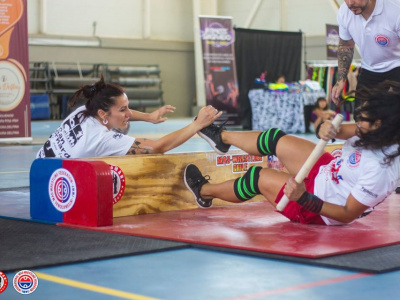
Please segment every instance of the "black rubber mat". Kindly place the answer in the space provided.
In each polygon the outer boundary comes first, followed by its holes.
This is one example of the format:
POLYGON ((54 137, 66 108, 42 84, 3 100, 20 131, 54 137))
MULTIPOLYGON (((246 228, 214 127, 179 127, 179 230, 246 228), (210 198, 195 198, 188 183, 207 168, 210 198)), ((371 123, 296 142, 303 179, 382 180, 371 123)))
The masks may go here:
POLYGON ((248 255, 267 258, 314 265, 325 267, 337 268, 360 272, 371 273, 384 273, 400 269, 400 244, 382 247, 340 255, 336 255, 317 259, 282 255, 251 251, 238 249, 207 246, 197 244, 193 245, 194 247, 238 254, 248 255))
POLYGON ((4 218, 0 218, 0 270, 4 272, 35 268, 94 260, 108 258, 182 248, 190 246, 184 243, 125 235, 99 232, 61 227, 53 225, 4 218))
POLYGON ((138 254, 191 247, 267 258, 334 268, 345 269, 359 272, 376 273, 383 273, 400 269, 400 244, 345 254, 316 259, 273 254, 229 248, 209 246, 197 244, 189 244, 165 240, 139 237, 134 236, 77 229, 26 221, 22 221, 4 218, 0 218, 0 270, 6 272, 73 263, 138 254))

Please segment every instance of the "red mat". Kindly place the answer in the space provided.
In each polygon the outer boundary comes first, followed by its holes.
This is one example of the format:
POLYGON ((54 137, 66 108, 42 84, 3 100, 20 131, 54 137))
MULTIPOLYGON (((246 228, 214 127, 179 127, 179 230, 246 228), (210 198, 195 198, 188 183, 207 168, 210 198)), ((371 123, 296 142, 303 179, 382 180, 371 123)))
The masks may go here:
POLYGON ((273 210, 269 204, 262 202, 248 203, 208 209, 200 209, 177 211, 126 217, 114 218, 114 225, 97 228, 77 226, 70 226, 94 230, 179 241, 184 242, 248 250, 253 251, 311 258, 318 258, 376 248, 400 243, 400 196, 393 193, 384 203, 380 205, 368 216, 357 221, 350 225, 340 226, 306 225, 291 222, 273 210))

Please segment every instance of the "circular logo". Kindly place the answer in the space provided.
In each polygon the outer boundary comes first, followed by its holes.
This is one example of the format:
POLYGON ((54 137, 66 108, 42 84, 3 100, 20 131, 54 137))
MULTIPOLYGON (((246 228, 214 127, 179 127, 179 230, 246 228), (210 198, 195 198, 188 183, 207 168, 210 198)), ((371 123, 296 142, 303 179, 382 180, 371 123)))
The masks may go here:
POLYGON ((38 285, 38 279, 36 275, 31 271, 27 270, 22 270, 15 274, 13 281, 13 284, 14 288, 18 293, 23 294, 30 294, 35 291, 38 285))
POLYGON ((387 47, 390 43, 390 42, 389 38, 383 35, 377 35, 375 38, 376 43, 380 46, 383 47, 387 47))
POLYGON ((1 271, 0 272, 0 294, 7 288, 8 284, 8 279, 6 275, 1 271))
POLYGON ((60 168, 53 172, 50 178, 49 183, 49 196, 51 201, 53 205, 58 211, 65 212, 69 211, 73 206, 75 202, 77 190, 76 185, 74 178, 70 172, 64 168, 60 168))
POLYGON ((122 197, 124 193, 125 189, 125 178, 124 174, 121 169, 117 166, 110 165, 113 181, 113 204, 116 204, 122 197))
POLYGON ((0 61, 0 111, 8 111, 16 107, 21 101, 25 93, 25 82, 24 77, 19 68, 10 62, 6 61, 0 61))
POLYGON ((331 153, 331 155, 335 158, 341 157, 342 153, 342 149, 338 148, 339 149, 334 149, 331 153))
POLYGON ((350 155, 348 159, 348 166, 353 168, 358 167, 359 164, 361 159, 361 153, 362 152, 356 151, 350 155))

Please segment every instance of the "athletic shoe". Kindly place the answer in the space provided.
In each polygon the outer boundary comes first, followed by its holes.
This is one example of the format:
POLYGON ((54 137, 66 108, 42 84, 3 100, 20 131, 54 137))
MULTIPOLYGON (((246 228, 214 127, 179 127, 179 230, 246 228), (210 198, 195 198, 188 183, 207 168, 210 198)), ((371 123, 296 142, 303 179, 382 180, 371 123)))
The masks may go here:
POLYGON ((212 205, 212 198, 210 199, 205 199, 201 197, 200 192, 201 188, 204 184, 209 182, 210 177, 208 175, 204 176, 203 176, 198 168, 193 164, 190 164, 186 166, 184 174, 184 181, 187 188, 191 191, 195 198, 197 205, 201 208, 210 208, 212 205))
POLYGON ((400 186, 396 188, 395 192, 398 194, 400 193, 400 186))
POLYGON ((224 124, 220 125, 212 124, 207 127, 204 128, 198 132, 198 134, 201 138, 205 139, 218 154, 223 155, 227 153, 228 152, 231 145, 226 144, 222 142, 221 136, 221 132, 227 129, 222 125, 224 124))

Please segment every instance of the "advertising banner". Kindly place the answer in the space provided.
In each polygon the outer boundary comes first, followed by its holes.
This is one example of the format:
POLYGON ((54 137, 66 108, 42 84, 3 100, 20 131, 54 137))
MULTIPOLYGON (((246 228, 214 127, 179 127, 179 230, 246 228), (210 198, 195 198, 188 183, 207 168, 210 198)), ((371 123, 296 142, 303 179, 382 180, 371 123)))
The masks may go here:
POLYGON ((327 54, 327 59, 337 59, 338 48, 339 42, 339 29, 337 25, 332 25, 326 24, 326 34, 327 54))
POLYGON ((30 95, 29 84, 29 71, 28 42, 26 0, 1 0, 0 3, 0 142, 5 141, 31 141, 30 95))
POLYGON ((224 111, 224 113, 218 122, 226 121, 226 125, 240 125, 239 114, 239 104, 238 100, 239 90, 237 80, 236 66, 234 48, 234 31, 232 25, 232 18, 228 17, 210 16, 200 16, 200 34, 202 46, 202 53, 204 69, 205 89, 207 105, 211 105, 220 111, 224 111))

